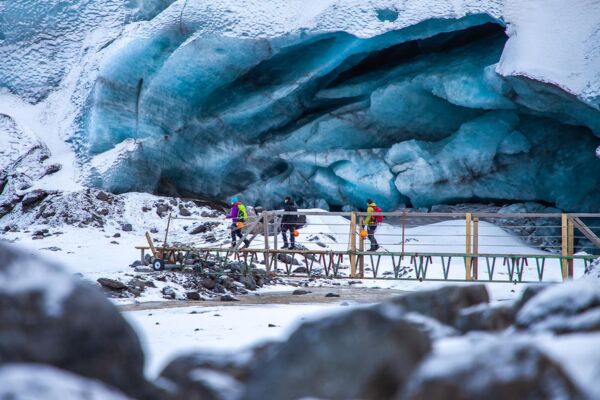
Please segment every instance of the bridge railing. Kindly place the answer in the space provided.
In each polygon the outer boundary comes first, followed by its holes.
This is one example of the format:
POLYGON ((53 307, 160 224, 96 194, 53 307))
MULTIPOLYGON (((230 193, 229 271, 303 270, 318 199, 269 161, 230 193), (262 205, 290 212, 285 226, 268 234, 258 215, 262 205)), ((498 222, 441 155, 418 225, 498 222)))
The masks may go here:
POLYGON ((413 279, 422 280, 503 281, 507 282, 560 281, 580 274, 588 264, 600 255, 600 239, 596 236, 600 229, 600 214, 462 212, 458 213, 433 212, 429 213, 397 211, 371 214, 383 216, 383 222, 375 229, 375 237, 381 247, 375 251, 369 251, 370 244, 363 231, 368 214, 364 212, 332 212, 304 210, 296 213, 286 213, 282 211, 265 211, 247 221, 243 229, 245 238, 252 242, 250 248, 243 248, 241 240, 233 247, 168 248, 166 232, 163 247, 157 247, 160 254, 178 251, 212 253, 247 261, 264 263, 267 272, 314 275, 319 268, 321 276, 333 277, 413 279), (294 249, 284 249, 280 229, 283 215, 307 215, 307 225, 299 229, 294 249))

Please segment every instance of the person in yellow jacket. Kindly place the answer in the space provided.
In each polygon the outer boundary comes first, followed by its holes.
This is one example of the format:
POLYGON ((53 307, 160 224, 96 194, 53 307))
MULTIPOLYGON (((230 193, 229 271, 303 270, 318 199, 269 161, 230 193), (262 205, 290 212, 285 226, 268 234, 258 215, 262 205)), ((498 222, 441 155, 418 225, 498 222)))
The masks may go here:
POLYGON ((378 243, 374 235, 378 225, 383 219, 383 217, 379 215, 373 215, 373 213, 381 213, 382 211, 371 199, 367 199, 367 216, 365 220, 365 225, 367 226, 368 238, 370 242, 371 246, 368 251, 378 251, 379 247, 378 243))

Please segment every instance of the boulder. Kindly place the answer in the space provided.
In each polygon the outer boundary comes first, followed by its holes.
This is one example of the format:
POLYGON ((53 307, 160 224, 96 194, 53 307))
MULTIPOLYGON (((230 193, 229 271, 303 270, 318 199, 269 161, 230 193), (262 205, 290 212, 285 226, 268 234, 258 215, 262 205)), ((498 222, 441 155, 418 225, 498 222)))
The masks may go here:
POLYGON ((224 302, 229 302, 238 301, 240 300, 228 294, 226 294, 222 296, 221 295, 220 300, 224 302))
POLYGON ((105 192, 101 191, 99 191, 96 196, 96 199, 100 200, 100 201, 112 203, 112 199, 110 195, 105 192))
POLYGON ((520 297, 514 304, 514 309, 516 313, 519 310, 530 300, 535 296, 540 293, 544 290, 551 286, 550 284, 534 284, 526 287, 523 291, 520 297))
POLYGON ((184 217, 188 217, 192 215, 192 213, 184 207, 180 205, 179 210, 179 215, 184 217))
POLYGON ((190 291, 185 293, 188 300, 198 301, 202 300, 202 299, 199 292, 194 291, 190 291))
POLYGON ((447 325, 452 325, 462 309, 470 307, 474 305, 489 302, 489 296, 485 285, 469 285, 467 286, 445 286, 439 289, 414 292, 397 297, 390 302, 406 311, 413 311, 434 318, 447 325))
POLYGON ((307 268, 302 266, 300 267, 295 268, 292 272, 295 273, 307 273, 307 268))
POLYGON ((361 398, 378 399, 389 399, 404 384, 411 373, 430 351, 431 345, 428 337, 403 320, 400 313, 384 312, 380 307, 357 309, 301 325, 286 342, 274 346, 257 361, 248 380, 243 399, 265 399, 270 398, 282 400, 304 398, 347 399, 361 398))
POLYGON ((425 400, 430 399, 442 400, 469 399, 503 400, 508 399, 582 399, 586 398, 559 365, 535 347, 534 342, 514 340, 508 345, 505 337, 486 341, 467 342, 458 348, 437 352, 423 363, 411 378, 406 388, 397 395, 397 399, 425 400))
POLYGON ((126 224, 122 224, 121 227, 122 231, 127 232, 131 232, 133 229, 132 224, 128 223, 124 223, 126 224))
POLYGON ((457 329, 463 333, 471 331, 496 331, 503 330, 511 326, 515 320, 515 312, 512 305, 491 306, 487 304, 481 304, 461 310, 454 324, 457 329))
POLYGON ((202 279, 201 284, 203 287, 209 290, 213 290, 215 288, 216 282, 212 278, 208 277, 207 277, 202 279))
POLYGON ((119 291, 124 290, 128 287, 125 284, 117 280, 106 278, 99 278, 97 281, 101 286, 110 290, 119 291))
POLYGON ((312 292, 305 290, 301 289, 297 289, 292 292, 292 295, 305 295, 310 293, 312 292))
POLYGON ((82 376, 96 379, 118 388, 132 397, 145 398, 150 390, 144 376, 144 357, 140 343, 134 331, 119 312, 99 290, 66 272, 57 266, 28 256, 18 251, 16 247, 0 243, 0 363, 27 362, 52 365, 82 376))
POLYGON ((246 289, 251 290, 256 290, 257 284, 256 286, 256 282, 253 276, 247 276, 249 275, 245 276, 241 276, 240 278, 240 281, 244 286, 246 289))
POLYGON ((31 207, 35 205, 45 199, 48 195, 46 191, 38 189, 39 190, 34 190, 26 194, 25 195, 21 201, 22 205, 25 207, 31 207))
POLYGON ((554 285, 543 291, 524 304, 517 314, 516 319, 516 325, 518 329, 539 332, 547 331, 559 334, 578 332, 600 331, 600 282, 593 280, 576 280, 554 285))
POLYGON ((126 400, 130 398, 97 380, 85 378, 54 367, 39 364, 21 363, 8 363, 0 366, 0 399, 23 400, 41 399, 56 400, 88 400, 92 399, 113 400, 126 400))

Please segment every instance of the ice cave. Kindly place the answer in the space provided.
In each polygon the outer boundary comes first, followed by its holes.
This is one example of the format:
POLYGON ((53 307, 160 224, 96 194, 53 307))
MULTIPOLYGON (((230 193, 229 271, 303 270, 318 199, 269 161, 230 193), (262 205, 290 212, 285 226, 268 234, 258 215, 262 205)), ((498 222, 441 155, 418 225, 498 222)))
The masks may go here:
POLYGON ((552 79, 539 79, 540 74, 510 73, 512 53, 519 51, 518 41, 510 45, 519 28, 523 38, 548 22, 541 13, 537 22, 508 21, 495 2, 465 3, 460 7, 447 3, 377 1, 336 3, 308 1, 305 6, 317 8, 311 20, 294 20, 301 2, 208 2, 182 1, 148 2, 146 12, 137 11, 130 26, 97 50, 101 54, 78 114, 76 132, 69 141, 87 168, 88 183, 117 193, 139 191, 220 199, 237 194, 253 205, 277 205, 284 195, 293 195, 302 206, 335 209, 359 208, 368 195, 387 210, 467 202, 536 202, 566 210, 600 211, 600 163, 593 152, 600 143, 600 91, 587 87, 579 92, 552 79))

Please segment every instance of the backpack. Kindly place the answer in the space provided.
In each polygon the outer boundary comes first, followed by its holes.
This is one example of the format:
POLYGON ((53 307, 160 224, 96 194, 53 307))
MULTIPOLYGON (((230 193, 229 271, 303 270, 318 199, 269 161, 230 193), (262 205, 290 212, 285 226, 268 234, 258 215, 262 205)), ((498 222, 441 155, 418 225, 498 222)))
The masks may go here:
POLYGON ((244 222, 247 220, 247 213, 245 205, 244 205, 240 203, 237 207, 238 207, 237 221, 244 222))
POLYGON ((298 229, 302 228, 303 227, 307 224, 307 220, 306 215, 302 214, 299 214, 295 223, 295 228, 298 229))
MULTIPOLYGON (((377 224, 383 222, 383 218, 385 218, 381 215, 375 215, 377 216, 373 216, 373 218, 377 224)), ((381 213, 382 211, 381 207, 375 206, 373 208, 373 213, 381 213)))

